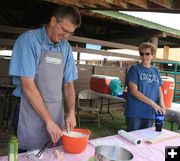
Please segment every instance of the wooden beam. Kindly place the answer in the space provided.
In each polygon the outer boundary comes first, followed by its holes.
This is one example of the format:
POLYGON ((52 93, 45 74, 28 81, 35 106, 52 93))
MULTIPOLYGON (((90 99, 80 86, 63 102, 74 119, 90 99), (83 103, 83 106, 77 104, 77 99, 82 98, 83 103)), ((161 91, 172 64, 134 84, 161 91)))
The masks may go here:
MULTIPOLYGON (((101 40, 94 39, 88 38, 77 36, 71 36, 67 39, 70 41, 85 43, 95 44, 104 46, 112 48, 122 48, 127 49, 136 50, 139 49, 135 46, 123 44, 110 42, 101 40)), ((23 28, 15 27, 10 26, 0 25, 0 32, 12 33, 19 34, 28 30, 27 28, 23 28)), ((2 45, 6 45, 10 46, 13 45, 14 41, 13 39, 5 39, 1 38, 0 41, 1 39, 1 43, 2 45)))
POLYGON ((124 0, 106 0, 106 2, 110 3, 110 4, 118 7, 127 8, 128 7, 127 3, 124 3, 124 0))
POLYGON ((148 9, 148 1, 146 0, 123 0, 127 3, 132 4, 139 7, 143 8, 148 9))
POLYGON ((149 0, 152 2, 159 5, 164 7, 167 8, 174 8, 175 2, 175 0, 149 0))
MULTIPOLYGON (((85 48, 72 46, 73 51, 78 52, 80 52, 92 54, 96 54, 100 55, 109 56, 121 57, 134 59, 139 60, 139 56, 130 55, 122 53, 111 52, 107 51, 102 51, 98 50, 88 49, 85 48)), ((14 46, 13 45, 15 41, 16 40, 10 39, 6 39, 0 38, 0 45, 10 46, 14 46)))
POLYGON ((138 48, 138 47, 130 45, 129 45, 118 43, 111 42, 100 40, 88 38, 76 36, 71 36, 67 39, 70 41, 85 43, 94 44, 108 47, 113 48, 121 49, 125 49, 136 50, 137 52, 138 48))
POLYGON ((84 5, 90 4, 88 5, 98 7, 99 6, 100 7, 111 8, 112 7, 110 3, 106 2, 106 0, 78 0, 84 5))
MULTIPOLYGON (((80 47, 72 47, 73 51, 77 52, 81 52, 82 55, 82 53, 93 54, 99 55, 110 56, 119 57, 132 59, 139 60, 140 60, 139 56, 132 55, 121 53, 112 52, 108 51, 102 51, 90 49, 88 49, 80 47)), ((154 61, 163 61, 163 59, 155 58, 154 61)))
POLYGON ((4 25, 0 25, 0 32, 11 33, 17 34, 21 34, 21 33, 26 31, 29 29, 25 28, 15 27, 4 25))
POLYGON ((180 1, 176 1, 175 8, 176 10, 180 10, 180 1))
POLYGON ((66 4, 75 5, 75 2, 77 1, 73 0, 44 0, 46 1, 57 4, 66 4))
POLYGON ((12 39, 8 39, 0 38, 0 45, 7 46, 11 46, 12 47, 15 41, 15 40, 12 39))
POLYGON ((68 6, 69 5, 75 6, 78 7, 84 7, 80 4, 82 3, 79 3, 79 0, 43 0, 51 3, 53 3, 61 5, 63 4, 68 6))
MULTIPOLYGON (((76 52, 80 52, 84 53, 95 54, 107 56, 111 56, 118 57, 128 58, 132 59, 139 60, 139 56, 132 55, 121 53, 112 52, 108 51, 100 51, 98 50, 88 49, 80 47, 76 47, 72 46, 72 50, 76 52)), ((10 39, 6 39, 0 38, 0 45, 9 46, 13 46, 13 45, 15 41, 16 40, 10 39)), ((163 59, 156 59, 158 61, 163 59)))
POLYGON ((128 58, 132 59, 139 60, 139 56, 132 55, 121 53, 106 51, 102 51, 98 50, 88 49, 80 47, 72 47, 73 51, 82 53, 93 54, 99 55, 110 56, 119 57, 128 58))
POLYGON ((107 8, 112 8, 112 5, 109 3, 105 1, 107 0, 96 0, 94 1, 98 2, 97 5, 107 8))

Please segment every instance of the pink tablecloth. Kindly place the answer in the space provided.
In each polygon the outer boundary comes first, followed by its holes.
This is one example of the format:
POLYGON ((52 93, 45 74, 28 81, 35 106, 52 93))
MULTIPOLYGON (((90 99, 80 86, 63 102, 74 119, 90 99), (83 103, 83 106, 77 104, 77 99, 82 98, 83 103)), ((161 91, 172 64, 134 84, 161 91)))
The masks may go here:
MULTIPOLYGON (((78 154, 72 154, 64 152, 63 155, 64 161, 87 161, 91 155, 92 156, 94 153, 94 148, 93 146, 89 144, 86 149, 82 153, 78 154)), ((46 161, 58 161, 55 156, 53 152, 56 150, 63 151, 62 145, 61 147, 50 148, 46 150, 43 154, 42 158, 39 160, 46 161)), ((18 161, 28 161, 31 159, 28 159, 27 154, 28 153, 22 153, 18 155, 18 161)), ((5 157, 0 157, 0 161, 6 161, 8 160, 7 156, 3 156, 5 157)))
MULTIPOLYGON (((110 136, 102 138, 100 138, 92 140, 93 141, 100 141, 105 142, 110 144, 116 142, 116 146, 119 139, 119 144, 130 151, 133 155, 133 161, 164 161, 165 159, 165 146, 180 146, 180 136, 176 138, 172 139, 167 139, 167 140, 152 144, 148 143, 142 143, 138 145, 135 145, 117 135, 113 135, 115 136, 110 136)), ((65 160, 66 161, 88 161, 88 158, 92 156, 94 153, 94 146, 90 143, 89 143, 85 151, 80 154, 71 154, 64 152, 63 156, 65 160)), ((57 149, 60 151, 64 151, 62 147, 55 147, 57 148, 53 148, 47 149, 44 153, 42 161, 57 161, 54 156, 53 151, 57 149)), ((146 129, 142 130, 140 130, 131 132, 131 134, 143 140, 145 139, 145 136, 141 135, 146 129)), ((18 159, 20 161, 26 161, 28 160, 26 152, 21 154, 19 154, 18 159)), ((176 133, 166 130, 163 129, 163 133, 167 135, 167 136, 171 136, 176 135, 176 133)), ((0 157, 0 161, 7 161, 7 156, 3 156, 5 157, 0 157)))

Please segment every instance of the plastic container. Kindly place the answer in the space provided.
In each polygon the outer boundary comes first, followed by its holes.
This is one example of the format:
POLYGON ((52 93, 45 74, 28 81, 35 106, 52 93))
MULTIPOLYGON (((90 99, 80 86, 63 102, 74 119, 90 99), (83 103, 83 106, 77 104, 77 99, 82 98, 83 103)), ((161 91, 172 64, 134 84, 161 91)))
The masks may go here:
POLYGON ((164 115, 158 112, 158 113, 155 114, 155 125, 156 131, 161 132, 163 127, 164 119, 164 115))
POLYGON ((98 75, 94 74, 91 76, 90 83, 90 89, 97 92, 105 94, 111 94, 111 90, 109 86, 111 81, 111 80, 115 79, 119 80, 119 77, 108 76, 104 75, 98 75))
POLYGON ((88 143, 89 137, 89 136, 91 133, 91 131, 87 129, 74 129, 69 133, 65 133, 62 137, 62 144, 65 151, 71 153, 76 154, 80 153, 86 149, 88 143))
POLYGON ((17 136, 11 136, 11 137, 8 144, 8 161, 18 161, 18 141, 16 137, 17 136))
POLYGON ((164 102, 166 108, 170 108, 171 107, 174 93, 174 85, 175 87, 174 82, 174 78, 169 77, 165 76, 161 76, 163 82, 162 87, 161 86, 163 92, 164 102))

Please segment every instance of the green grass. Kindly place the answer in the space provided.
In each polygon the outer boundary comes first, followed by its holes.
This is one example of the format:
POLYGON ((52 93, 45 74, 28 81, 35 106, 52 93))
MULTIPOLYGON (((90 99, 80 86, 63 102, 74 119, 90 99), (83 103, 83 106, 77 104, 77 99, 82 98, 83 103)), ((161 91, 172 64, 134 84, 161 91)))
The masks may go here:
MULTIPOLYGON (((122 109, 112 109, 111 112, 114 118, 113 121, 110 116, 106 114, 107 115, 101 115, 100 118, 100 123, 101 127, 99 129, 98 124, 97 122, 90 121, 92 122, 81 122, 81 128, 85 128, 91 130, 92 134, 90 135, 90 139, 93 139, 106 136, 113 135, 117 134, 117 131, 121 129, 127 130, 126 129, 125 117, 124 117, 122 109)), ((163 128, 166 129, 171 130, 171 124, 165 120, 163 128)), ((178 125, 174 123, 174 126, 173 131, 178 132, 178 125)))
POLYGON ((111 110, 111 114, 112 112, 114 119, 112 120, 110 116, 111 115, 106 114, 100 115, 100 128, 98 127, 98 123, 96 122, 81 122, 81 128, 87 128, 92 131, 91 138, 92 139, 101 137, 106 136, 117 134, 117 131, 120 129, 124 129, 125 131, 126 127, 124 117, 122 111, 123 110, 111 110))

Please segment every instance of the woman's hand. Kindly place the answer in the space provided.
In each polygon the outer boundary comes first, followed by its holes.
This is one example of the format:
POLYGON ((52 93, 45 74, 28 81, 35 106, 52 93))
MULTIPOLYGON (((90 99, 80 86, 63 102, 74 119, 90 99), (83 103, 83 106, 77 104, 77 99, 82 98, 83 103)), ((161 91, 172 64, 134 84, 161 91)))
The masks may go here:
POLYGON ((164 111, 164 115, 166 112, 166 108, 164 104, 165 103, 160 103, 159 105, 164 111))
POLYGON ((151 106, 155 109, 156 113, 158 112, 162 114, 165 114, 166 113, 166 109, 165 106, 161 107, 161 106, 152 101, 152 102, 151 106))

